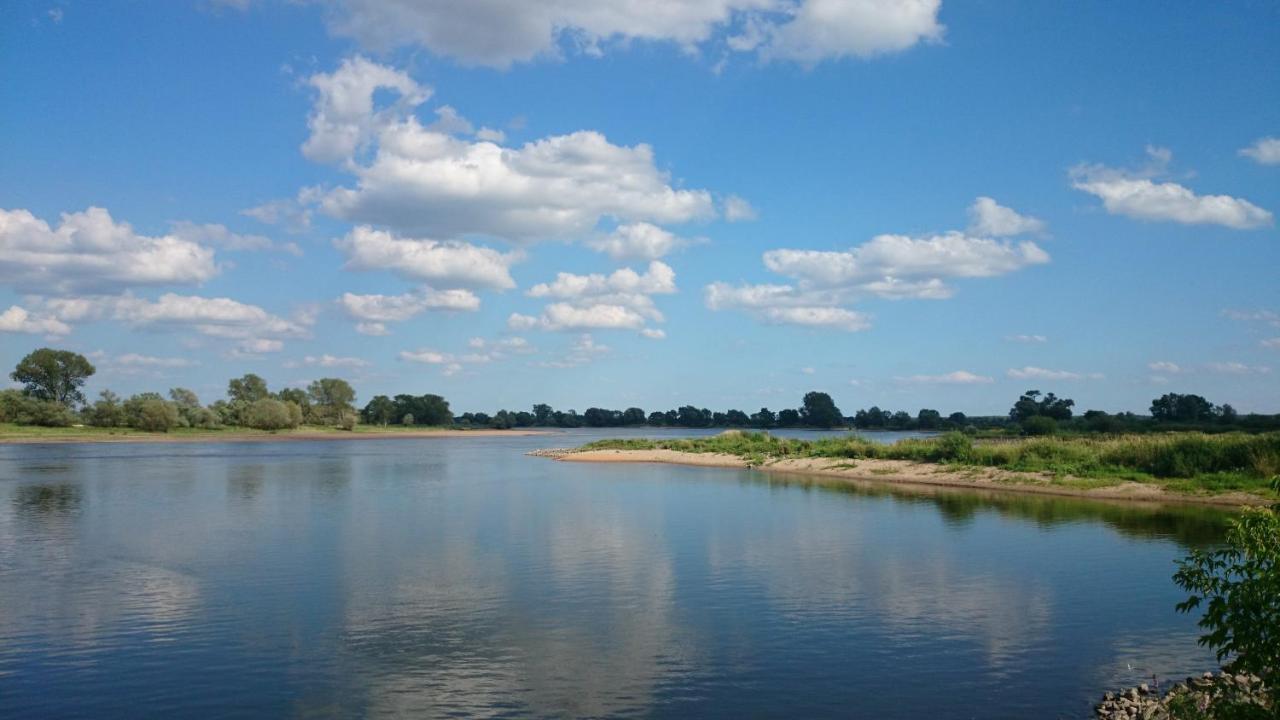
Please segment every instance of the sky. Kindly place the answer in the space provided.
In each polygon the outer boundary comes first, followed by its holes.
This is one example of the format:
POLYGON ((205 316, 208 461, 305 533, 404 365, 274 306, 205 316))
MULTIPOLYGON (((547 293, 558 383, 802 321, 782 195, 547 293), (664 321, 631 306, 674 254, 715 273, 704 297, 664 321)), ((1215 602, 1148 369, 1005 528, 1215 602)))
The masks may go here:
POLYGON ((1027 388, 1074 398, 1079 409, 1144 411, 1163 392, 1193 392, 1245 412, 1280 413, 1280 4, 1262 0, 1233 3, 956 0, 483 0, 204 0, 165 2, 14 0, 0 8, 0 367, 43 345, 83 352, 99 368, 86 390, 128 393, 188 386, 207 403, 224 396, 228 378, 257 372, 275 389, 335 375, 352 381, 361 405, 375 394, 440 393, 458 410, 613 407, 795 408, 806 390, 826 390, 847 414, 864 407, 1002 415, 1027 388))

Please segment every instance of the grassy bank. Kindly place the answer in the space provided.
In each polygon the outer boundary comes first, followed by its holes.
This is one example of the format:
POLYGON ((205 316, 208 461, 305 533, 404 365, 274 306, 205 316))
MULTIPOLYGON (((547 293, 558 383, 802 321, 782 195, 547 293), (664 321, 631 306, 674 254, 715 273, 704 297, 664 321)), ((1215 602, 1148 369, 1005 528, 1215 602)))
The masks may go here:
POLYGON ((1114 436, 1099 438, 1044 438, 997 442, 976 441, 958 432, 934 438, 903 440, 893 444, 879 444, 853 435, 810 440, 788 439, 755 432, 729 432, 714 437, 665 440, 602 440, 581 449, 668 450, 697 453, 722 453, 741 457, 756 465, 779 459, 804 458, 902 460, 973 467, 988 467, 1117 482, 1124 480, 1152 483, 1180 492, 1215 492, 1240 491, 1270 494, 1269 480, 1280 472, 1280 433, 1249 435, 1238 433, 1211 435, 1192 433, 1114 436))
POLYGON ((49 427, 0 423, 0 442, 37 442, 56 441, 75 442, 144 441, 148 440, 189 441, 260 439, 314 439, 326 437, 335 438, 381 436, 396 436, 413 437, 433 434, 450 435, 466 433, 485 434, 507 431, 473 430, 444 426, 404 426, 358 425, 350 431, 328 426, 301 426, 295 429, 268 431, 242 427, 200 428, 175 428, 167 432, 151 432, 125 427, 49 427))

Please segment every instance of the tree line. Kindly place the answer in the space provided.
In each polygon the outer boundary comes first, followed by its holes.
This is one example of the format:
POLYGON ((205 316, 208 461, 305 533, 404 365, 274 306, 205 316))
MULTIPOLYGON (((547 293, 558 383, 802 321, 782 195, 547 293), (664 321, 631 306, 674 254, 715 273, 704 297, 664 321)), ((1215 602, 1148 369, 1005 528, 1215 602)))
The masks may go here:
POLYGON ((1067 432, 1123 433, 1169 430, 1221 431, 1226 430, 1266 431, 1280 429, 1280 415, 1240 414, 1228 404, 1216 405, 1198 395, 1168 393, 1152 401, 1149 416, 1089 410, 1076 417, 1073 400, 1032 389, 1022 394, 1005 416, 967 416, 962 412, 943 413, 926 407, 913 413, 871 406, 846 417, 826 392, 806 392, 798 408, 716 411, 691 405, 646 413, 641 407, 614 409, 591 407, 582 412, 557 410, 543 402, 526 411, 468 412, 455 416, 446 398, 435 394, 376 395, 360 410, 355 409, 356 392, 345 379, 321 378, 302 388, 269 389, 265 379, 251 373, 229 381, 225 397, 203 406, 195 392, 177 386, 164 395, 150 391, 124 398, 104 389, 94 402, 86 402, 82 386, 97 371, 86 357, 70 351, 41 348, 24 357, 9 376, 23 388, 0 390, 0 422, 52 426, 87 425, 161 431, 185 427, 200 428, 239 427, 272 430, 321 425, 352 429, 358 422, 383 426, 455 426, 467 428, 578 427, 790 428, 949 431, 995 431, 1039 435, 1067 432))

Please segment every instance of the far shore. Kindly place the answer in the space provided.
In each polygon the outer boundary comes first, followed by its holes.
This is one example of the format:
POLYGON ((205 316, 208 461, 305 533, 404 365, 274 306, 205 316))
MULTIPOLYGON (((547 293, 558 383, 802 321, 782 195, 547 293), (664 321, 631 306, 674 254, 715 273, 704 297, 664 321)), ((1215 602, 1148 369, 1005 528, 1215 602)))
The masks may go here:
POLYGON ((665 449, 631 450, 600 449, 577 451, 544 451, 537 454, 568 462, 623 463, 651 463, 761 470, 772 473, 818 476, 840 482, 942 487, 1144 503, 1189 504, 1235 507, 1267 504, 1266 499, 1250 493, 1232 492, 1208 495, 1181 493, 1148 483, 1125 481, 1100 487, 1090 487, 1088 480, 1042 473, 1014 472, 1000 469, 924 463, 903 460, 808 458, 776 459, 761 465, 754 465, 744 458, 733 454, 687 452, 665 449))
POLYGON ((507 437, 551 434, 555 431, 520 429, 503 430, 493 429, 426 428, 409 430, 400 429, 362 428, 354 431, 314 428, 274 432, 240 429, 221 431, 180 431, 167 433, 81 428, 57 428, 38 433, 8 433, 0 428, 0 445, 31 444, 130 443, 267 442, 380 439, 408 439, 503 436, 507 437))

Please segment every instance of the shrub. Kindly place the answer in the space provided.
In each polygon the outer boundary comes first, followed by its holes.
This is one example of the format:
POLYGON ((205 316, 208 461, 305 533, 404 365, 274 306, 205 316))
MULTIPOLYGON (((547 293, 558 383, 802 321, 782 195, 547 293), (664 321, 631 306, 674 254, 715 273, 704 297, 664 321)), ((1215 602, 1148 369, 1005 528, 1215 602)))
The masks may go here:
POLYGON ((153 432, 167 432, 180 424, 180 417, 175 404, 165 400, 155 393, 146 393, 132 397, 124 403, 123 411, 129 426, 141 430, 153 432))
POLYGON ((410 426, 414 425, 415 419, 413 413, 406 413, 401 420, 402 425, 410 426))
POLYGON ((1196 551, 1180 563, 1173 580, 1191 595, 1176 607, 1180 612, 1188 612, 1205 604, 1204 614, 1198 623, 1207 633, 1199 638, 1199 643, 1214 650, 1220 660, 1232 655, 1231 670, 1258 675, 1268 687, 1273 706, 1280 705, 1280 519, 1274 509, 1253 508, 1245 511, 1238 520, 1232 520, 1225 547, 1213 552, 1196 551))
POLYGON ((248 404, 242 414, 243 418, 242 422, 245 426, 257 429, 272 431, 289 428, 296 427, 294 414, 290 411, 289 404, 275 399, 263 398, 248 404))
POLYGON ((1022 423, 1022 431, 1025 435, 1034 436, 1044 436, 1056 434, 1057 429, 1057 422, 1051 417, 1041 415, 1037 415, 1026 418, 1022 423))

